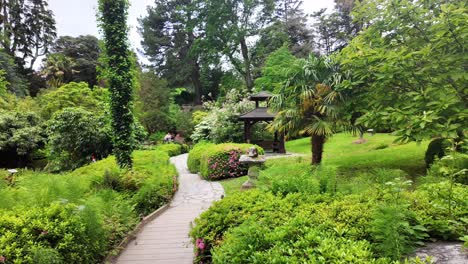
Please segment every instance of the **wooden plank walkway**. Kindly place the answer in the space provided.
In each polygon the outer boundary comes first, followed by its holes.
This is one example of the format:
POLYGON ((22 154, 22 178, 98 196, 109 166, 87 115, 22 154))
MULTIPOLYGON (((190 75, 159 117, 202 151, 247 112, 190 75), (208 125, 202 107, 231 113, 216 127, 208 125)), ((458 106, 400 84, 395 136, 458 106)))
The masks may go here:
POLYGON ((171 158, 171 162, 175 165, 179 173, 179 189, 168 209, 155 219, 146 225, 137 235, 136 239, 132 241, 116 260, 117 264, 192 264, 194 259, 193 246, 188 235, 192 221, 201 213, 210 207, 213 201, 220 199, 224 192, 222 186, 216 182, 209 182, 201 179, 198 175, 189 173, 186 165, 188 155, 184 154, 176 157, 171 158))

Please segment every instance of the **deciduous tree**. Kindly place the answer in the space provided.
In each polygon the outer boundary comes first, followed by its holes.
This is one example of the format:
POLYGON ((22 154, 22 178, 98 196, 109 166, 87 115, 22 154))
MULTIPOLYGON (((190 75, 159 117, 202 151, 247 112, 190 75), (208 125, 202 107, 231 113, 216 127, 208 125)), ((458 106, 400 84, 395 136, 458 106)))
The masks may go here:
POLYGON ((381 0, 381 1, 362 4, 355 11, 355 16, 362 21, 372 21, 372 25, 367 28, 342 51, 340 57, 343 70, 350 72, 352 77, 347 86, 364 99, 361 104, 365 107, 365 115, 360 119, 361 123, 369 127, 390 126, 395 129, 401 141, 420 141, 434 137, 440 137, 452 139, 460 144, 463 140, 466 131, 468 114, 467 109, 468 96, 466 88, 467 81, 466 66, 467 54, 465 46, 468 34, 466 2, 462 1, 407 1, 381 0))

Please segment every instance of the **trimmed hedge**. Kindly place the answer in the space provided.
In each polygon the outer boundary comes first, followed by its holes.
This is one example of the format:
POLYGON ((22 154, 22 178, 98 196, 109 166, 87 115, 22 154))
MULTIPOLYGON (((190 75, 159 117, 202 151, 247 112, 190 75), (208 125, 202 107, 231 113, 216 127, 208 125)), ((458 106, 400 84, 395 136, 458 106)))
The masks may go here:
POLYGON ((198 173, 200 170, 200 164, 202 156, 206 149, 211 148, 209 147, 215 146, 215 144, 207 142, 201 142, 197 144, 196 144, 189 153, 187 164, 188 168, 191 173, 198 173))
POLYGON ((169 163, 169 153, 174 155, 180 152, 181 146, 164 146, 155 150, 135 151, 133 155, 134 159, 134 166, 132 171, 118 170, 113 156, 78 169, 70 173, 60 175, 26 171, 18 174, 18 179, 13 186, 0 184, 0 192, 3 196, 0 200, 0 257, 6 259, 6 263, 33 263, 37 264, 54 263, 101 263, 103 259, 134 227, 140 220, 140 216, 148 214, 170 200, 174 193, 177 173, 175 167, 169 163))
MULTIPOLYGON (((227 143, 215 145, 210 143, 200 143, 202 144, 197 144, 189 154, 188 163, 189 170, 193 173, 200 172, 202 177, 208 180, 216 180, 239 177, 247 174, 247 166, 239 163, 239 159, 242 154, 247 153, 252 144, 245 144, 227 143)), ((260 154, 264 153, 263 149, 257 146, 260 154)))

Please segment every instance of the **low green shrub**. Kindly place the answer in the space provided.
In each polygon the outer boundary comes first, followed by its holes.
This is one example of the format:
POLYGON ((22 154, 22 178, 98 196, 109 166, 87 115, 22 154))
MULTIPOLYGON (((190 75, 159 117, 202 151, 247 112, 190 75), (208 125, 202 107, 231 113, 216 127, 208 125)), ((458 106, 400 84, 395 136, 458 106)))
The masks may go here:
POLYGON ((170 144, 164 144, 158 145, 158 147, 157 149, 165 152, 171 157, 179 155, 188 152, 188 146, 185 144, 172 143, 170 144))
POLYGON ((97 263, 102 257, 108 245, 105 237, 102 220, 89 208, 72 204, 54 203, 49 206, 42 208, 22 208, 17 211, 9 211, 3 212, 0 216, 0 234, 2 234, 0 241, 0 251, 7 259, 7 263, 14 263, 17 261, 27 263, 36 263, 33 258, 37 258, 37 250, 42 251, 48 251, 55 262, 65 260, 69 263, 97 263), (85 214, 93 214, 93 223, 90 223, 90 217, 85 214), (84 223, 86 217, 87 224, 84 223))
POLYGON ((214 145, 213 143, 205 142, 201 142, 197 144, 196 144, 189 153, 187 164, 188 168, 191 173, 198 173, 200 169, 200 165, 202 156, 206 149, 214 145))
MULTIPOLYGON (((191 233, 195 246, 197 262, 212 263, 399 263, 400 257, 425 240, 432 239, 459 239, 467 233, 466 214, 468 199, 468 190, 457 183, 452 188, 452 201, 446 201, 450 187, 444 182, 419 186, 415 191, 402 185, 408 183, 403 179, 395 179, 387 184, 376 184, 363 193, 347 195, 329 192, 315 194, 299 192, 276 195, 268 191, 256 190, 236 193, 217 202, 197 219, 191 233)), ((426 263, 418 260, 405 260, 405 263, 426 263)))
MULTIPOLYGON (((248 149, 253 145, 247 144, 224 143, 224 144, 213 145, 204 148, 200 158, 200 164, 199 171, 202 177, 208 180, 216 180, 239 177, 247 174, 247 165, 242 164, 238 161, 241 155, 248 152, 248 149)), ((263 149, 257 146, 260 155, 264 153, 263 149)))
POLYGON ((449 179, 461 184, 468 185, 468 154, 452 152, 448 155, 440 160, 436 161, 431 167, 428 172, 428 176, 432 177, 449 179))
POLYGON ((134 152, 134 166, 132 171, 116 169, 115 160, 112 156, 65 174, 50 174, 28 171, 21 172, 14 186, 0 185, 2 196, 0 203, 0 256, 6 257, 6 263, 100 263, 110 250, 117 245, 140 220, 140 216, 148 214, 170 200, 175 190, 176 168, 169 163, 168 150, 161 150, 158 146, 155 150, 134 152))

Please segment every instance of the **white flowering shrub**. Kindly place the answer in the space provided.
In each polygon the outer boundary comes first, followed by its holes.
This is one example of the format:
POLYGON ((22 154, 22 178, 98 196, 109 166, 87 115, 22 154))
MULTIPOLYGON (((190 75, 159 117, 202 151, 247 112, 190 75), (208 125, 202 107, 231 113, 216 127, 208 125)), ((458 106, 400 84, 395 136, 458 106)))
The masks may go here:
POLYGON ((248 96, 244 96, 238 91, 233 89, 227 94, 224 102, 208 102, 204 104, 204 106, 208 112, 208 115, 204 117, 200 123, 194 127, 195 129, 191 137, 194 142, 204 141, 211 141, 215 143, 230 142, 242 142, 244 130, 243 123, 238 121, 239 116, 255 108, 255 103, 248 100, 248 96))

